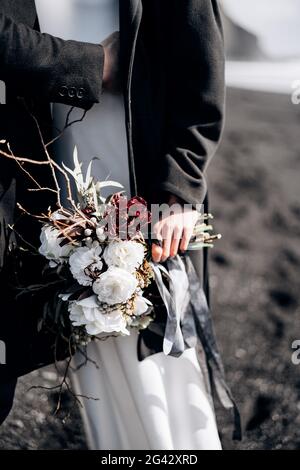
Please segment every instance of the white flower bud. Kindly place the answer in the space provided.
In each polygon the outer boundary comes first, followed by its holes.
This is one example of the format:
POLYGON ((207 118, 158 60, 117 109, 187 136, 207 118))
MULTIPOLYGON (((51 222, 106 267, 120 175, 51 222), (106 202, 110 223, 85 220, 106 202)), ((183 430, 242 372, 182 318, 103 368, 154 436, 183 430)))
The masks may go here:
POLYGON ((89 248, 91 248, 93 241, 91 237, 88 237, 84 239, 85 245, 89 248))
POLYGON ((104 232, 104 229, 102 227, 98 227, 97 229, 96 227, 96 233, 97 237, 100 242, 104 242, 106 239, 107 238, 104 232))
POLYGON ((90 229, 85 229, 84 234, 86 237, 90 237, 92 234, 92 230, 90 229))

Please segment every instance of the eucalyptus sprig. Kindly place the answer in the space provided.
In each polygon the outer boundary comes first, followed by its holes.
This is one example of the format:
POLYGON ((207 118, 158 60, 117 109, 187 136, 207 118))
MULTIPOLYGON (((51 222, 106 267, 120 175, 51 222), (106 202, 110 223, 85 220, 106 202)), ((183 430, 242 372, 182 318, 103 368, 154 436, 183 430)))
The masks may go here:
POLYGON ((188 246, 188 250, 198 250, 207 247, 211 248, 214 246, 213 242, 222 238, 222 234, 217 234, 211 233, 213 230, 213 225, 207 223, 207 221, 213 219, 213 215, 209 213, 207 214, 200 214, 199 218, 195 226, 193 231, 193 235, 190 242, 188 246))

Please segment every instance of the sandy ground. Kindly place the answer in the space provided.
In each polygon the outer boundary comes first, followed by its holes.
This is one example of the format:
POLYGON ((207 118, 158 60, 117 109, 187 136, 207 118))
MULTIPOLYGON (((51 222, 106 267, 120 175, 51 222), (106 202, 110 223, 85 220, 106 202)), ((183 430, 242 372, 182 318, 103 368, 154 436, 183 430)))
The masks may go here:
MULTIPOLYGON (((224 449, 300 449, 300 367, 291 363, 292 341, 300 337, 299 277, 300 257, 300 201, 299 196, 300 144, 298 140, 300 121, 300 106, 292 105, 288 96, 235 90, 229 90, 228 95, 228 118, 223 142, 209 169, 209 183, 211 191, 211 209, 215 215, 215 228, 223 234, 223 239, 211 253, 211 280, 214 316, 219 341, 223 354, 228 378, 241 409, 245 431, 243 443, 232 443, 230 421, 227 414, 217 406, 217 412, 224 449)), ((71 418, 64 423, 51 415, 55 406, 56 393, 28 389, 32 384, 55 385, 56 374, 51 367, 20 380, 14 410, 0 431, 0 449, 84 449, 86 446, 78 410, 74 410, 71 418)), ((64 409, 71 410, 71 403, 66 396, 64 409)))

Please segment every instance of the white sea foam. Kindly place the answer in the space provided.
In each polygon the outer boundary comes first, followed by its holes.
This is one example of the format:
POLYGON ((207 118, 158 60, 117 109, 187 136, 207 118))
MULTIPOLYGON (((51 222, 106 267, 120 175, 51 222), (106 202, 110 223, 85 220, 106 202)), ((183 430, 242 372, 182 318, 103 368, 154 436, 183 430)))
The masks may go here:
POLYGON ((292 94, 296 82, 300 80, 300 60, 298 61, 286 61, 272 62, 228 61, 226 65, 226 81, 228 86, 261 91, 265 91, 277 93, 283 93, 292 94))

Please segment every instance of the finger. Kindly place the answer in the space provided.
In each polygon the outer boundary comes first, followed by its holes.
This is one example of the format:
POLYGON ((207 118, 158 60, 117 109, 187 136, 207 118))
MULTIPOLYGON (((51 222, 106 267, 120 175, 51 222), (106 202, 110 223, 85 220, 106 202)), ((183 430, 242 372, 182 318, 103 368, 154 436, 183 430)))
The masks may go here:
POLYGON ((168 223, 163 226, 162 231, 163 243, 163 247, 161 261, 165 261, 170 255, 170 250, 171 242, 173 231, 173 227, 171 227, 169 223, 168 223))
POLYGON ((193 229, 190 227, 185 227, 183 231, 183 234, 182 239, 180 245, 180 250, 184 252, 185 251, 187 250, 191 237, 193 233, 193 229))
POLYGON ((153 242, 151 252, 153 261, 157 263, 161 261, 162 253, 163 252, 162 245, 162 241, 161 228, 160 223, 156 223, 153 229, 152 238, 153 240, 157 240, 159 242, 157 243, 153 242))
POLYGON ((162 260, 161 259, 163 251, 162 247, 159 246, 153 243, 152 246, 152 258, 154 262, 158 263, 162 260))
POLYGON ((177 225, 174 230, 173 235, 171 242, 170 252, 170 256, 173 257, 177 255, 180 242, 183 232, 182 226, 179 226, 177 225))

